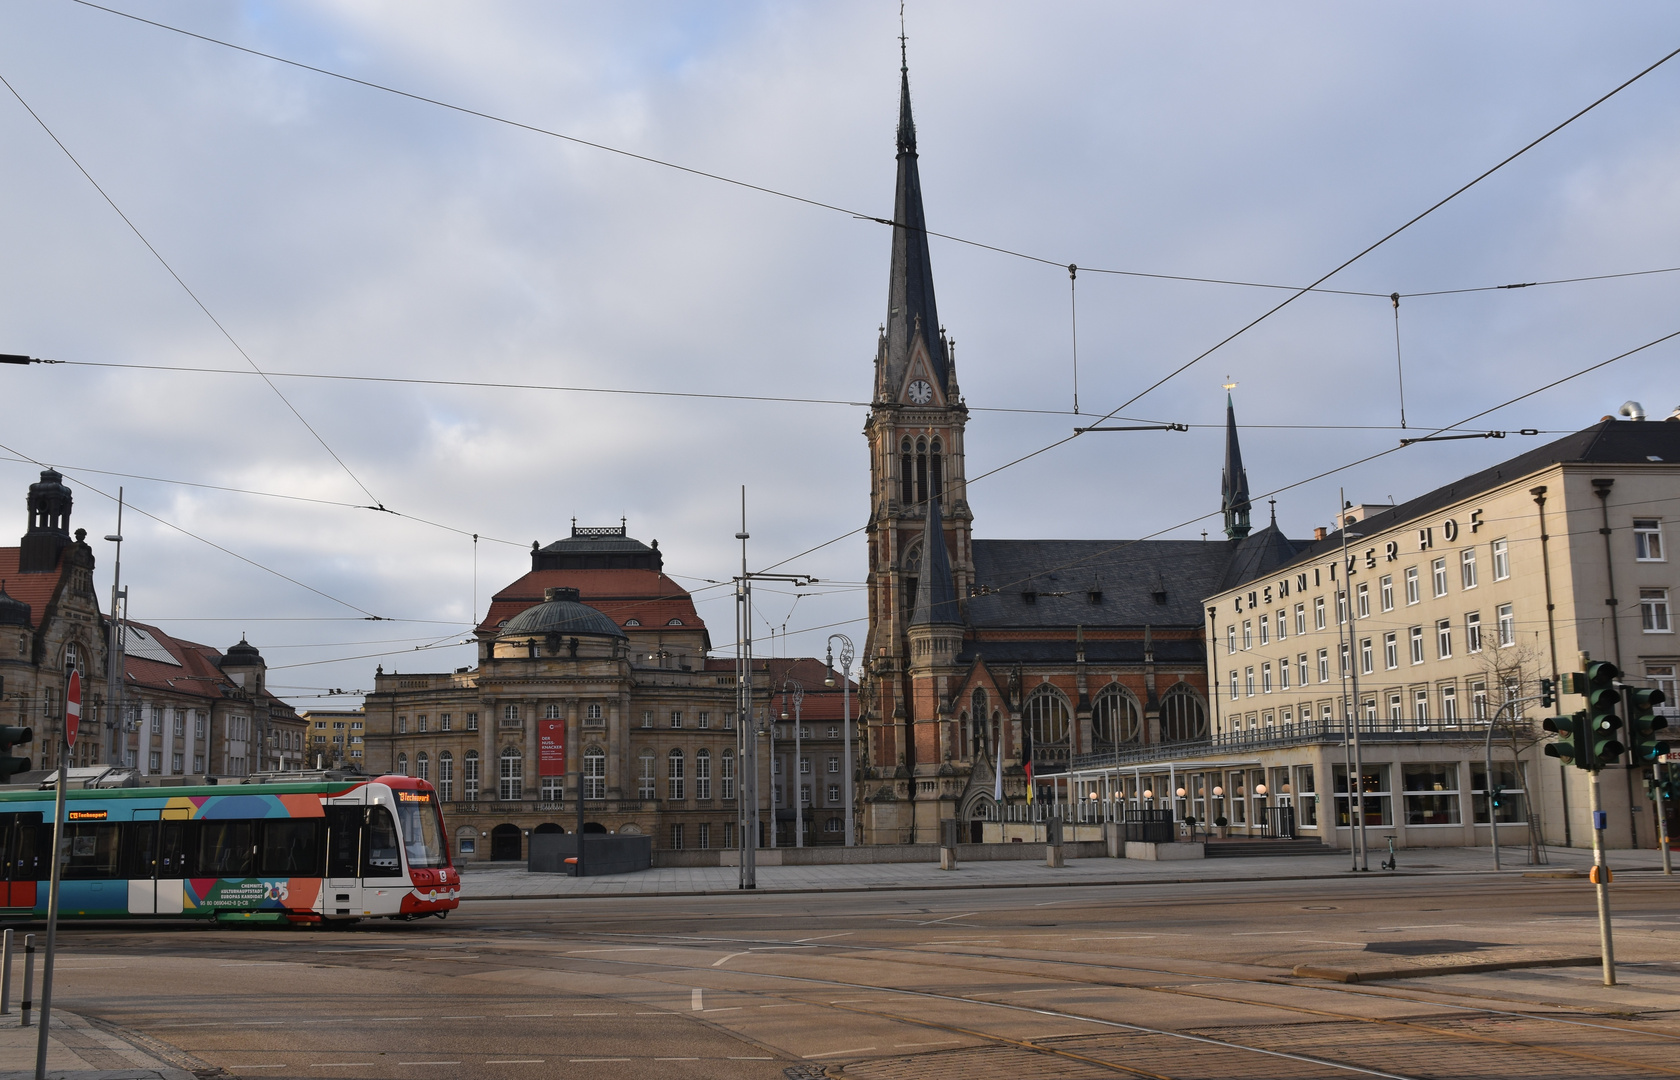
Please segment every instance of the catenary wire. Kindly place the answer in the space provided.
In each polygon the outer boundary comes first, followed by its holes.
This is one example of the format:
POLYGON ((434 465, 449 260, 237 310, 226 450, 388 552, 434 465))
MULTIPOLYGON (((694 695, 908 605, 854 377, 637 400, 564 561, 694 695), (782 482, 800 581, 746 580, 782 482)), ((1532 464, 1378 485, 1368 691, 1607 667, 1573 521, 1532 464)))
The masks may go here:
POLYGON ((91 175, 79 160, 4 76, 0 74, 0 81, 99 194, 223 336, 265 382, 286 407, 372 502, 378 504, 378 499, 275 384, 261 369, 226 327, 210 310, 195 292, 99 183, 91 175))
MULTIPOLYGON (((324 68, 182 28, 86 0, 72 0, 79 5, 193 39, 435 107, 729 185, 891 227, 900 227, 897 222, 812 198, 608 145, 324 68)), ((1319 284, 1298 286, 1209 277, 1081 266, 1088 273, 1302 292, 1310 292, 1387 299, 1390 293, 1321 288, 1319 284)), ((1678 271, 1674 268, 1491 286, 1400 294, 1404 296, 1427 296, 1521 288, 1678 271)), ((1065 270, 1067 262, 946 233, 923 230, 929 236, 1065 270)))

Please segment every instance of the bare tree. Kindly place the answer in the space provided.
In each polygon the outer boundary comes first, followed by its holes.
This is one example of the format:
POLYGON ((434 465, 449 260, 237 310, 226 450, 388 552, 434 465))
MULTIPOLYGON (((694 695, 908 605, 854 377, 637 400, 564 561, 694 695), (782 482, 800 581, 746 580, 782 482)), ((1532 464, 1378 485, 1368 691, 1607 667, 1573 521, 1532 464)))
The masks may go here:
MULTIPOLYGON (((1509 749, 1517 780, 1523 791, 1529 843, 1530 865, 1544 862, 1540 809, 1528 778, 1527 762, 1523 759, 1543 738, 1540 728, 1528 721, 1520 701, 1538 697, 1543 657, 1537 645, 1520 642, 1507 646, 1484 649, 1479 655, 1479 674, 1470 679, 1471 706, 1476 720, 1494 724, 1493 739, 1509 749)), ((1496 827, 1497 812, 1488 796, 1490 828, 1496 827)), ((1496 781, 1491 773, 1484 779, 1484 790, 1490 793, 1496 781)))

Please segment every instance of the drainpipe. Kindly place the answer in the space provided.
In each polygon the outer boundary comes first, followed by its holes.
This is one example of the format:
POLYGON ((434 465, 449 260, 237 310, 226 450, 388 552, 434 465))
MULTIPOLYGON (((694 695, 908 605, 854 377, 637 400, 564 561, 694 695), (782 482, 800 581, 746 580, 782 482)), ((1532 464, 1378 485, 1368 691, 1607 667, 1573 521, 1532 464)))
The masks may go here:
MULTIPOLYGON (((1609 608, 1614 657, 1614 662, 1619 671, 1622 667, 1622 654, 1619 627, 1619 608, 1615 593, 1613 570, 1613 552, 1608 511, 1608 497, 1615 480, 1608 478, 1596 478, 1591 481, 1601 504, 1601 525, 1600 532, 1604 539, 1608 591, 1612 594, 1605 602, 1609 608)), ((1637 820, 1632 767, 1625 770, 1630 822, 1630 848, 1638 849, 1637 820)))
MULTIPOLYGON (((1553 686, 1559 686, 1557 657, 1555 618, 1555 608, 1549 564, 1549 536, 1547 532, 1544 511, 1547 489, 1544 484, 1529 490, 1537 507, 1546 607, 1548 642, 1548 665, 1553 686)), ((1564 847, 1571 846, 1571 825, 1569 816, 1567 790, 1567 767, 1560 762, 1559 766, 1564 782, 1560 787, 1563 805, 1564 847)), ((1536 805, 1531 798, 1531 812, 1536 812, 1536 805)), ((1542 837, 1544 829, 1542 817, 1542 837)))
POLYGON ((1207 611, 1210 623, 1207 640, 1207 648, 1211 666, 1212 682, 1209 688, 1214 708, 1215 731, 1216 735, 1222 734, 1222 722, 1219 675, 1217 659, 1218 638, 1217 633, 1217 607, 1209 607, 1207 611))

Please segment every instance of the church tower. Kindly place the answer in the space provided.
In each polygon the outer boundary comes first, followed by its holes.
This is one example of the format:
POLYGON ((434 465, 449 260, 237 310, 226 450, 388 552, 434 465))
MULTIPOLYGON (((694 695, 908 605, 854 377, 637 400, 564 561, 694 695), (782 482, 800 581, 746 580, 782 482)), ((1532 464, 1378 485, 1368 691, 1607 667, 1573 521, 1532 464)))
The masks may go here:
MULTIPOLYGON (((922 197, 906 62, 901 64, 901 98, 897 137, 897 172, 887 318, 879 335, 870 415, 863 428, 870 452, 871 494, 867 529, 869 626, 865 649, 866 793, 889 788, 898 799, 912 799, 910 778, 919 765, 936 767, 925 738, 919 749, 915 725, 937 719, 921 715, 911 677, 910 626, 923 580, 932 571, 947 579, 937 584, 941 624, 960 624, 959 610, 973 583, 970 510, 966 497, 963 441, 967 410, 960 396, 954 364, 954 346, 938 320, 922 197), (930 553, 927 545, 936 543, 944 550, 930 553)), ((896 825, 865 820, 866 833, 883 841, 896 825)), ((887 806, 871 806, 872 811, 892 816, 887 806)))
POLYGON ((1224 469, 1222 475, 1222 505, 1225 533, 1230 540, 1239 541, 1248 536, 1251 530, 1250 516, 1251 510, 1248 480, 1242 462, 1233 402, 1228 391, 1227 410, 1227 437, 1224 469))

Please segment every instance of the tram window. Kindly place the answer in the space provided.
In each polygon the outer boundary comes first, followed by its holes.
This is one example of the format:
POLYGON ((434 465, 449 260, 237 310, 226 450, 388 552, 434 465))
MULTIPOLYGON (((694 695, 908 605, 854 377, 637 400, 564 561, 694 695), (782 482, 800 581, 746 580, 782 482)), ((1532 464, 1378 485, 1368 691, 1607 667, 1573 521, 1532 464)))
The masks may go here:
POLYGON ((437 808, 429 793, 400 792, 397 813, 410 868, 436 868, 448 865, 443 833, 437 808))
POLYGON ((122 876, 131 879, 149 879, 155 877, 156 843, 157 831, 160 821, 133 821, 122 826, 126 834, 122 842, 122 876))
POLYGON ((159 879, 178 879, 186 877, 188 858, 194 847, 193 835, 198 829, 198 824, 176 820, 159 822, 161 833, 157 848, 158 852, 157 875, 159 879))
POLYGON ((398 835, 394 820, 389 810, 382 806, 372 806, 367 809, 362 877, 399 877, 402 873, 398 835))
POLYGON ((11 831, 11 841, 5 863, 0 864, 0 877, 8 877, 14 881, 44 880, 49 875, 50 828, 42 828, 42 814, 36 812, 7 815, 15 818, 11 831))
POLYGON ((252 822, 235 820, 208 820, 201 823, 201 827, 196 876, 205 877, 238 878, 252 876, 253 866, 252 822))
POLYGON ((299 819, 295 820, 273 820, 263 823, 264 834, 260 857, 259 875, 264 876, 320 876, 322 872, 322 819, 299 819))
POLYGON ((361 828, 363 817, 363 806, 325 806, 326 819, 328 823, 328 876, 335 878, 354 878, 358 876, 361 828))
POLYGON ((66 824, 68 859, 63 870, 63 879, 68 880, 111 879, 117 876, 120 828, 120 823, 102 823, 98 824, 66 824))

